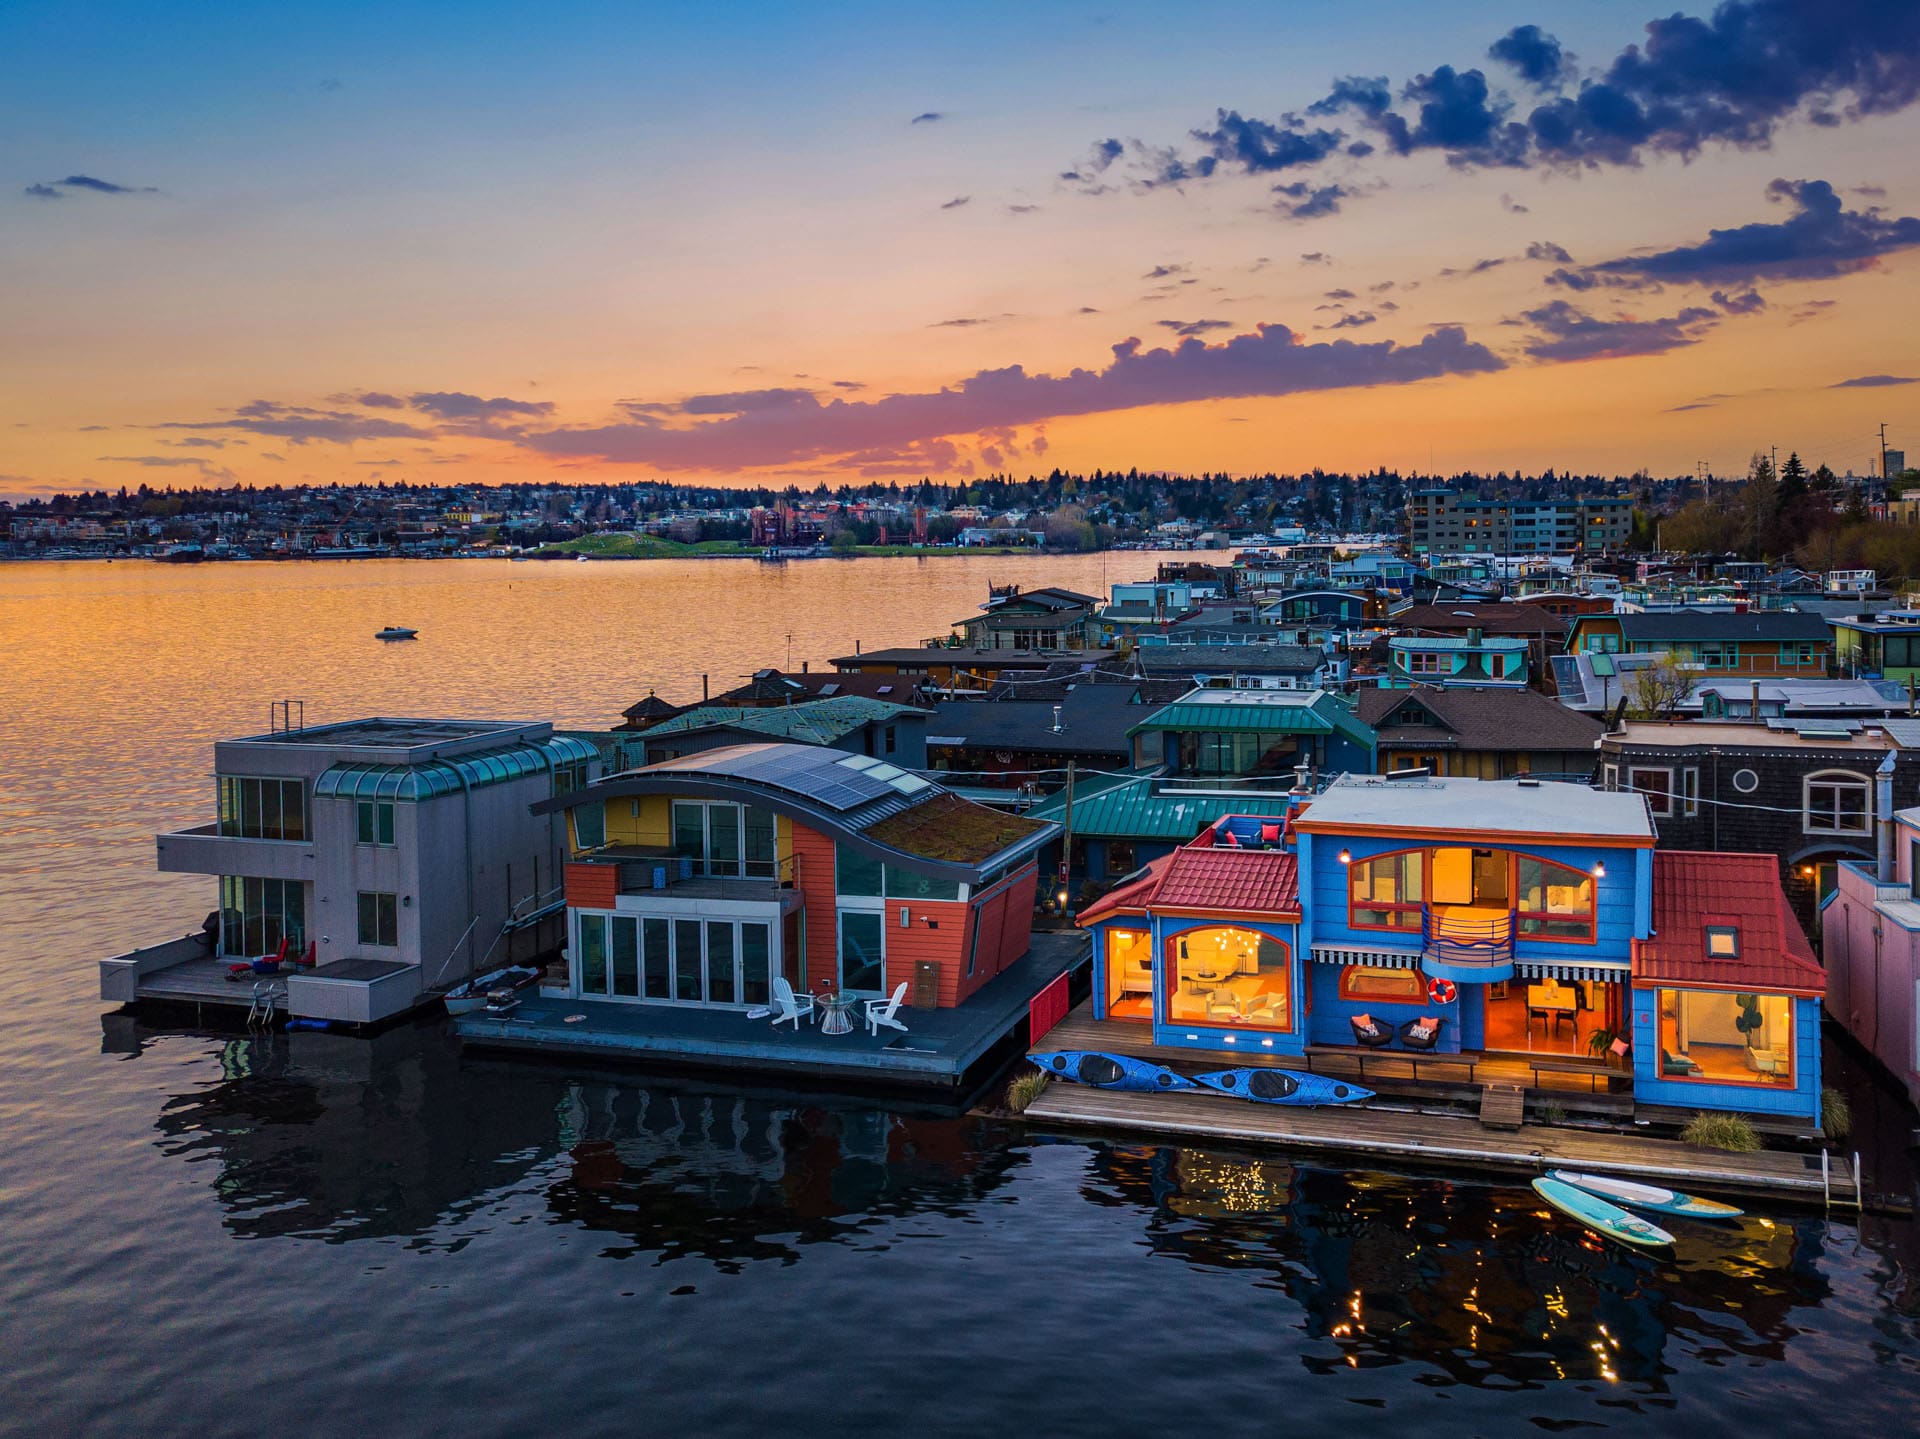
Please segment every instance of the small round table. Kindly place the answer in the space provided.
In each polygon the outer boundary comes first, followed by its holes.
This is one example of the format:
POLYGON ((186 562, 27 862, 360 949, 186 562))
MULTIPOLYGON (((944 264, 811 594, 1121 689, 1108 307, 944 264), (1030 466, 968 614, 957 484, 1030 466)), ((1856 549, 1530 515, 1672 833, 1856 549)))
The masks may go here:
POLYGON ((823 1011, 820 1030, 823 1034, 839 1035, 852 1032, 851 1013, 859 999, 851 992, 840 992, 822 996, 820 1002, 823 1011))

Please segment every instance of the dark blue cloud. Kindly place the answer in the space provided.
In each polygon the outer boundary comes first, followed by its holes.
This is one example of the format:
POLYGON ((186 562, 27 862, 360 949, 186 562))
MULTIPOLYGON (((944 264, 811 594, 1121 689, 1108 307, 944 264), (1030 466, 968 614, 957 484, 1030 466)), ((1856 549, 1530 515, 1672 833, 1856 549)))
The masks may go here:
POLYGON ((23 191, 25 195, 35 198, 46 200, 54 200, 63 198, 62 192, 54 187, 44 183, 36 183, 26 187, 23 191))
POLYGON ((551 402, 529 402, 504 397, 486 398, 462 392, 424 392, 411 395, 409 401, 413 408, 445 421, 490 421, 515 418, 535 418, 549 415, 555 407, 551 402))
POLYGON ((1718 311, 1701 307, 1687 307, 1672 316, 1643 320, 1629 317, 1597 318, 1562 299, 1523 313, 1521 318, 1535 327, 1538 333, 1525 346, 1527 354, 1538 360, 1560 362, 1658 354, 1698 342, 1721 320, 1718 311))
POLYGON ((1920 246, 1920 217, 1885 218, 1878 210, 1848 211, 1828 181, 1775 179, 1767 188, 1770 200, 1792 204, 1797 212, 1779 224, 1758 222, 1733 228, 1711 230, 1705 241, 1644 256, 1624 257, 1593 267, 1598 274, 1636 277, 1659 281, 1745 281, 1762 278, 1785 279, 1827 278, 1869 268, 1883 255, 1920 246))
POLYGON ((1163 320, 1155 322, 1158 326, 1169 329, 1176 334, 1184 337, 1198 335, 1213 331, 1233 327, 1230 321, 1214 319, 1205 319, 1192 321, 1163 320))
POLYGON ((910 126, 937 122, 945 118, 944 112, 927 111, 916 115, 909 122, 910 126))
POLYGON ((1291 219, 1308 219, 1338 213, 1341 199, 1349 198, 1353 192, 1338 184, 1315 186, 1302 182, 1274 186, 1274 193, 1283 197, 1277 207, 1291 219))
POLYGON ((960 208, 970 203, 971 195, 960 195, 942 203, 939 208, 944 211, 960 208))
POLYGON ((1876 388, 1900 386, 1920 383, 1920 377, 1906 377, 1887 374, 1877 374, 1851 378, 1834 384, 1829 388, 1876 388))
POLYGON ((126 195, 159 193, 154 186, 127 186, 83 174, 74 174, 57 181, 37 183, 26 188, 24 193, 39 199, 61 198, 67 191, 78 190, 107 195, 126 195))
POLYGON ((1563 50, 1559 41, 1532 23, 1516 27, 1494 42, 1488 52, 1489 57, 1510 67, 1524 80, 1535 87, 1545 89, 1555 86, 1570 75, 1570 57, 1563 50))
POLYGON ((1215 164, 1234 166, 1248 173, 1271 172, 1293 167, 1316 164, 1338 150, 1345 137, 1339 130, 1320 128, 1311 130, 1246 118, 1234 110, 1218 110, 1214 127, 1194 130, 1191 137, 1205 146, 1208 153, 1194 164, 1207 166, 1202 174, 1210 174, 1215 164))

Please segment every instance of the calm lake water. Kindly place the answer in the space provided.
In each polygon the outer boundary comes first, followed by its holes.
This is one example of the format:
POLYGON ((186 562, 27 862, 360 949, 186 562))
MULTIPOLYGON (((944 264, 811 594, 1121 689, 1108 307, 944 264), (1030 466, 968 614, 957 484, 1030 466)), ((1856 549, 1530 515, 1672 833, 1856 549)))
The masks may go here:
MULTIPOLYGON (((1526 1188, 1292 1163, 1220 1150, 1098 1144, 906 1109, 463 1058, 436 1022, 360 1040, 321 1033, 242 1038, 102 1018, 94 960, 192 927, 213 903, 206 880, 154 875, 152 833, 209 817, 213 739, 265 729, 271 700, 304 697, 309 723, 375 712, 529 718, 603 727, 649 688, 683 701, 764 665, 799 662, 939 634, 983 599, 988 579, 1084 588, 1152 573, 1153 556, 1066 560, 966 559, 550 565, 452 561, 166 567, 140 563, 0 566, 0 1302, 0 1434, 250 1435, 1027 1434, 1517 1433, 1582 1429, 1703 1436, 1912 1433, 1920 1402, 1920 1241, 1911 1222, 1762 1213, 1733 1228, 1687 1227, 1673 1256, 1628 1255, 1543 1212, 1526 1188), (421 629, 419 643, 384 647, 370 636, 389 621, 421 629)), ((1904 1112, 1831 1057, 1854 1096, 1874 1188, 1909 1193, 1904 1112)))

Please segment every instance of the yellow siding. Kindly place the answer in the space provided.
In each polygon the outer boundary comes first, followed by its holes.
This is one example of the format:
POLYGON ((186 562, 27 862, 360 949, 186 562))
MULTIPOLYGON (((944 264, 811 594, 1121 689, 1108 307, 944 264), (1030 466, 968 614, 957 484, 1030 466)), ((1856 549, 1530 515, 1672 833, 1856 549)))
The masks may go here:
POLYGON ((607 843, 614 845, 667 846, 671 844, 671 822, 670 799, 665 796, 613 798, 606 802, 606 827, 607 843))

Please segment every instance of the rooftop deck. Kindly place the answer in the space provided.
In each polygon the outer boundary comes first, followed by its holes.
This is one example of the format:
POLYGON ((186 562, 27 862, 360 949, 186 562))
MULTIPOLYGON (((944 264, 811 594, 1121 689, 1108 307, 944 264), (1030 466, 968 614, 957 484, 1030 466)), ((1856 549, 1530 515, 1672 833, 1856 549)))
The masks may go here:
POLYGON ((816 1019, 775 1028, 769 1018, 749 1019, 744 1011, 541 996, 525 998, 513 1016, 498 1019, 478 1012, 453 1021, 462 1041, 474 1047, 683 1067, 716 1068, 741 1073, 799 1075, 890 1086, 950 1088, 962 1084, 991 1050, 1024 1028, 1031 1000, 1054 979, 1087 963, 1090 951, 1084 934, 1034 934, 1030 952, 958 1008, 899 1011, 908 1033, 867 1034, 856 1010, 854 1033, 834 1036, 821 1033, 816 1019))

